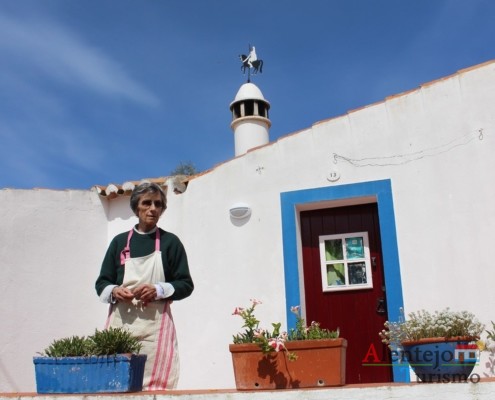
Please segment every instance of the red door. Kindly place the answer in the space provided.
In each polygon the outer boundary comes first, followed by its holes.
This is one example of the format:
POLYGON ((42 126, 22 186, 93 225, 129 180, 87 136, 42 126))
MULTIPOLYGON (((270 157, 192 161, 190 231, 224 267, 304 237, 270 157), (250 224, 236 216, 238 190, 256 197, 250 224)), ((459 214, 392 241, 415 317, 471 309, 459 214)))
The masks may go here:
POLYGON ((324 328, 333 329, 340 327, 340 336, 348 340, 346 376, 346 383, 392 382, 392 370, 391 366, 363 365, 377 363, 382 364, 390 364, 390 353, 385 345, 381 342, 378 334, 387 318, 385 302, 385 286, 383 274, 377 205, 372 204, 358 205, 300 212, 303 253, 304 283, 307 321, 319 321, 324 328), (351 288, 338 291, 323 291, 319 239, 323 235, 334 235, 347 234, 367 231, 369 242, 369 248, 372 288, 355 290, 351 288))

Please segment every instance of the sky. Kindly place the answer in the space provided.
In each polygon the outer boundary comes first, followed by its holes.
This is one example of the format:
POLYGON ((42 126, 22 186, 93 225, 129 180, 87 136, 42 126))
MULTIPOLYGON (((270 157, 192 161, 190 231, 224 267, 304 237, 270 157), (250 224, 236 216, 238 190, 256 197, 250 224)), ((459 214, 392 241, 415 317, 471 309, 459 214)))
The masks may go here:
POLYGON ((229 106, 247 76, 242 73, 239 55, 248 53, 250 44, 256 46, 257 57, 263 60, 263 72, 251 77, 270 104, 270 141, 309 127, 315 122, 340 116, 348 112, 495 58, 495 2, 491 0, 82 0, 0 0, 0 188, 89 189, 93 186, 167 176, 181 163, 192 162, 198 171, 207 170, 234 157, 234 143, 229 106))

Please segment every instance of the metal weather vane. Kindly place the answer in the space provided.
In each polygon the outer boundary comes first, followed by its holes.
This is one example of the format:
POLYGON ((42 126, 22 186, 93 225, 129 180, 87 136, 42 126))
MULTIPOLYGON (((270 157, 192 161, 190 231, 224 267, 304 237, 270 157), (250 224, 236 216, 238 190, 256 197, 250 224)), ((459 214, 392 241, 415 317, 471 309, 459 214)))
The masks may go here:
POLYGON ((238 56, 242 63, 241 69, 244 75, 248 71, 248 77, 247 82, 250 82, 252 73, 254 75, 258 73, 262 73, 263 61, 262 59, 258 59, 256 52, 255 46, 249 46, 249 54, 247 55, 243 54, 238 56))

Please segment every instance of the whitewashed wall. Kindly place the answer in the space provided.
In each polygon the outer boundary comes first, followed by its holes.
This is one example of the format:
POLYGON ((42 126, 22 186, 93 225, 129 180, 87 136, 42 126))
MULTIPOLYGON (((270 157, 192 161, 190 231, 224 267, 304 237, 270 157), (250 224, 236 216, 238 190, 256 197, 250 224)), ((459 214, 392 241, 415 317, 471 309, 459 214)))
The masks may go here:
POLYGON ((94 292, 94 281, 106 246, 108 225, 104 207, 97 195, 89 191, 18 190, 5 189, 0 191, 0 291, 2 298, 0 309, 0 392, 35 391, 33 357, 47 347, 53 339, 67 336, 91 334, 96 327, 102 329, 106 311, 100 305, 94 292))
POLYGON ((495 94, 495 63, 471 70, 338 118, 316 124, 312 128, 284 138, 277 142, 221 165, 211 172, 191 181, 185 194, 173 197, 162 224, 178 231, 188 247, 197 289, 192 298, 175 306, 183 357, 182 384, 186 387, 232 387, 232 373, 227 345, 231 334, 240 328, 240 321, 230 315, 235 306, 247 304, 251 297, 260 298, 266 303, 259 308, 261 320, 268 322, 285 319, 280 203, 279 192, 391 178, 395 206, 398 240, 406 310, 454 308, 473 311, 486 322, 495 318, 492 304, 494 299, 491 275, 491 247, 495 217, 495 185, 491 184, 495 175, 495 132, 494 128, 495 94), (333 153, 352 158, 382 157, 373 163, 386 164, 403 161, 405 157, 385 158, 415 153, 406 164, 356 167, 340 159, 334 164, 333 153), (230 206, 240 200, 252 206, 252 216, 244 226, 237 226, 231 222, 228 212, 230 206), (327 180, 328 173, 336 169, 340 172, 341 179, 333 184, 327 180), (479 140, 479 129, 483 129, 483 140, 479 140))
MULTIPOLYGON (((405 310, 453 308, 473 311, 485 322, 495 320, 491 254, 495 221, 495 157, 495 63, 488 63, 337 118, 317 123, 310 128, 225 163, 191 181, 186 192, 180 195, 170 194, 168 208, 159 225, 177 234, 186 246, 196 289, 190 298, 174 303, 173 310, 178 330, 182 370, 180 388, 234 388, 232 368, 228 348, 232 335, 240 329, 241 321, 231 314, 235 306, 246 306, 253 297, 263 300, 257 316, 268 326, 271 321, 285 322, 285 291, 283 279, 282 232, 280 205, 280 192, 386 179, 391 179, 392 185, 405 310), (229 208, 238 201, 251 205, 252 215, 245 224, 234 223, 229 216, 229 208), (363 161, 351 163, 343 158, 360 159, 375 157, 370 167, 363 161), (328 180, 329 173, 339 171, 340 179, 334 183, 328 180)), ((81 238, 77 247, 62 246, 62 254, 55 255, 42 249, 44 241, 38 236, 32 241, 33 250, 43 250, 47 282, 65 266, 64 260, 71 257, 76 250, 86 257, 88 248, 92 248, 91 259, 87 259, 88 275, 76 280, 67 275, 52 286, 66 288, 63 295, 42 293, 44 302, 55 308, 63 296, 69 318, 57 334, 78 331, 85 325, 89 330, 102 319, 104 305, 97 305, 92 286, 106 245, 114 235, 131 227, 135 220, 131 215, 126 198, 108 201, 108 212, 88 193, 68 192, 73 197, 64 203, 67 220, 78 219, 83 231, 95 233, 90 243, 81 238), (84 309, 90 314, 85 321, 72 318, 69 312, 84 309), (84 291, 85 296, 71 297, 72 307, 67 307, 67 297, 77 283, 77 293, 84 291)), ((42 225, 55 241, 68 240, 61 223, 46 225, 55 212, 45 206, 63 195, 47 191, 8 191, 1 194, 12 207, 22 198, 23 205, 38 204, 42 225)), ((17 328, 22 320, 27 331, 48 323, 37 312, 2 309, 2 323, 8 317, 17 328)), ((2 248, 3 259, 11 259, 10 281, 21 282, 31 277, 16 257, 18 242, 13 240, 9 248, 2 248)), ((14 232, 22 236, 25 224, 34 220, 32 208, 17 211, 27 223, 4 225, 3 220, 10 218, 10 214, 2 213, 2 236, 14 232)), ((26 360, 54 331, 41 331, 39 345, 25 351, 15 373, 30 374, 26 360)), ((9 335, 10 347, 19 346, 23 337, 9 335)), ((24 391, 33 388, 34 383, 22 379, 24 391)), ((23 298, 21 304, 32 306, 30 299, 23 298)), ((54 314, 45 319, 50 321, 63 314, 54 314)))

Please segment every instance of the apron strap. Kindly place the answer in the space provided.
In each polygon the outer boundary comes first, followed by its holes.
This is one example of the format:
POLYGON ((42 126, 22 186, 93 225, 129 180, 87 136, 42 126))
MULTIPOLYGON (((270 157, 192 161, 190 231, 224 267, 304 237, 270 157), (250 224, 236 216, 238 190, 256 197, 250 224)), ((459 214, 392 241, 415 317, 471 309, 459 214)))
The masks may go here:
MULTIPOLYGON (((134 229, 131 229, 129 232, 126 246, 122 251, 120 255, 121 262, 121 266, 125 265, 126 259, 127 261, 130 257, 130 241, 133 234, 134 229)), ((160 234, 158 226, 156 229, 155 242, 155 251, 160 251, 160 234)))
POLYGON ((126 246, 122 251, 120 255, 121 262, 121 266, 124 266, 127 259, 128 260, 130 257, 130 240, 133 234, 134 229, 131 229, 129 232, 126 246))
POLYGON ((156 229, 155 246, 155 251, 160 251, 160 234, 158 226, 156 229))

